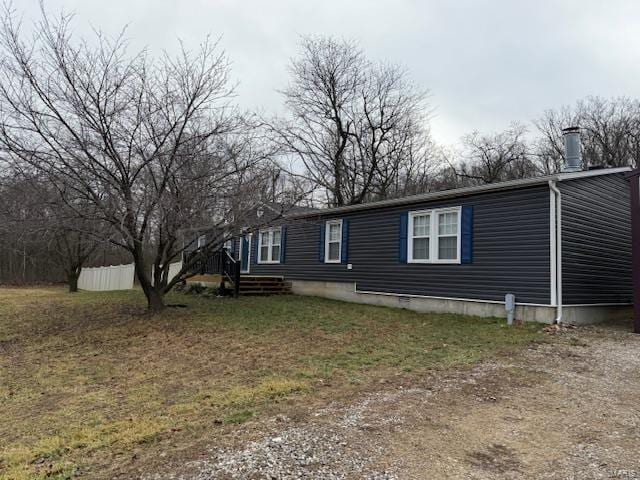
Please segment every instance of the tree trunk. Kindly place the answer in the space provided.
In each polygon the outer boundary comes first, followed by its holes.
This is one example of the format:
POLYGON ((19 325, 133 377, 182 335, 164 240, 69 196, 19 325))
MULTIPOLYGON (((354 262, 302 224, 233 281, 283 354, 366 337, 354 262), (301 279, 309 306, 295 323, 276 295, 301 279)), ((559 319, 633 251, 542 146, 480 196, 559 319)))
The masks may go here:
POLYGON ((153 313, 157 313, 165 309, 164 298, 164 294, 154 288, 150 288, 146 294, 148 305, 148 310, 153 313))
POLYGON ((74 271, 73 271, 67 274, 68 287, 68 291, 71 293, 74 293, 78 291, 78 279, 79 275, 74 271))
POLYGON ((141 247, 140 241, 131 251, 135 266, 136 275, 147 300, 148 310, 153 313, 157 313, 165 309, 164 298, 165 293, 161 286, 154 285, 155 281, 152 281, 151 277, 147 272, 144 258, 144 254, 141 247))

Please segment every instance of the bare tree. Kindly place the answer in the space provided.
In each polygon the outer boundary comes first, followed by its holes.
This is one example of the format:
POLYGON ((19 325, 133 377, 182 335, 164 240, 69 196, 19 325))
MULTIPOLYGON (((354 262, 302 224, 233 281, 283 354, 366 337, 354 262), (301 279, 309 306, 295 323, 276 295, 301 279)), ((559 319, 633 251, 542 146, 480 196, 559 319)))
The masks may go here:
MULTIPOLYGON (((0 146, 10 160, 30 166, 62 193, 66 205, 77 217, 107 223, 116 233, 107 240, 129 251, 136 266, 136 274, 152 311, 164 308, 164 295, 188 274, 192 265, 186 261, 178 277, 168 278, 169 265, 182 251, 183 232, 196 225, 225 223, 245 173, 263 160, 261 149, 254 151, 252 141, 231 102, 233 90, 228 81, 228 60, 215 43, 206 40, 195 55, 184 49, 175 57, 151 58, 145 51, 129 56, 123 35, 112 40, 98 33, 94 41, 73 41, 69 15, 52 20, 44 12, 32 38, 24 37, 12 11, 5 11, 1 29, 2 68, 0 72, 0 146), (79 205, 92 205, 89 213, 79 205)), ((204 259, 208 248, 217 248, 213 243, 200 251, 204 259)), ((194 255, 190 262, 201 261, 194 255)))
POLYGON ((327 195, 327 204, 331 206, 347 205, 395 195, 401 190, 400 180, 419 163, 428 161, 427 148, 432 144, 428 141, 426 96, 409 82, 405 71, 395 66, 375 64, 369 61, 356 43, 323 37, 315 38, 307 37, 301 41, 301 54, 290 63, 291 83, 282 93, 290 115, 287 120, 270 122, 274 137, 285 155, 292 156, 302 164, 302 176, 322 189, 327 195))
POLYGON ((39 213, 34 218, 30 218, 27 224, 31 234, 42 235, 48 242, 48 250, 52 251, 51 261, 63 270, 68 286, 69 292, 74 293, 78 291, 78 282, 82 269, 94 255, 100 245, 108 241, 109 235, 115 233, 111 227, 101 219, 93 204, 87 202, 85 198, 74 196, 66 192, 60 192, 49 186, 47 180, 35 178, 27 178, 31 192, 32 210, 39 213), (82 211, 82 216, 76 213, 82 211))
POLYGON ((350 137, 355 130, 351 116, 351 106, 357 101, 358 93, 364 83, 367 63, 363 53, 354 42, 342 42, 321 38, 306 38, 302 40, 300 58, 293 60, 290 67, 291 83, 283 93, 286 106, 291 114, 291 119, 274 128, 275 138, 279 141, 285 152, 295 155, 304 165, 305 175, 314 183, 325 189, 331 197, 329 203, 335 205, 343 205, 352 202, 354 178, 362 172, 352 163, 353 157, 349 155, 350 137))
POLYGON ((538 173, 536 165, 531 161, 525 136, 526 128, 522 124, 513 123, 509 128, 502 132, 490 134, 482 134, 477 131, 462 137, 462 145, 461 160, 458 166, 451 166, 460 180, 460 186, 484 184, 533 176, 538 173))
POLYGON ((540 135, 536 143, 536 147, 540 168, 547 173, 553 173, 562 170, 564 150, 561 129, 571 126, 579 126, 581 130, 583 150, 582 154, 584 166, 640 166, 640 101, 623 97, 608 99, 597 97, 590 97, 577 102, 573 107, 565 106, 555 110, 548 110, 538 119, 534 121, 540 135))
MULTIPOLYGON (((23 172, 14 172, 10 175, 5 175, 0 189, 0 219, 2 224, 4 245, 21 245, 22 249, 15 252, 22 257, 21 262, 22 273, 19 277, 13 276, 13 282, 20 278, 24 283, 28 280, 61 280, 60 275, 64 273, 71 293, 77 291, 77 282, 82 268, 95 252, 100 242, 99 238, 106 234, 96 222, 87 220, 88 216, 79 218, 61 202, 60 198, 47 182, 28 176, 23 172), (27 267, 34 270, 27 278, 27 267)), ((88 210, 92 206, 85 206, 88 210)))
POLYGON ((0 194, 0 282, 15 283, 24 283, 35 280, 35 269, 39 270, 41 279, 50 280, 57 280, 61 272, 51 268, 49 260, 51 252, 46 248, 46 243, 41 235, 35 235, 30 232, 29 220, 34 218, 39 214, 32 207, 28 192, 24 190, 24 185, 16 181, 15 175, 0 161, 0 194))
POLYGON ((373 65, 368 69, 365 83, 360 92, 359 102, 354 106, 353 117, 355 128, 353 142, 356 148, 355 155, 362 163, 362 170, 369 172, 360 196, 356 199, 357 203, 367 200, 376 200, 400 196, 405 193, 405 186, 411 177, 419 171, 423 174, 430 168, 434 148, 427 128, 429 112, 425 104, 426 94, 417 90, 407 79, 407 72, 398 67, 391 65, 373 65))

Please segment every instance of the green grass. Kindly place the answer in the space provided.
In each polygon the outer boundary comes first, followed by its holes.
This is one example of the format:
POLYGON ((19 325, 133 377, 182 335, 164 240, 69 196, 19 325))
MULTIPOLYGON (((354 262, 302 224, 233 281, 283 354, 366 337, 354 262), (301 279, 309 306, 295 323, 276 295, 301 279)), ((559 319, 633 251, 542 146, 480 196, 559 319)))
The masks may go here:
POLYGON ((242 424, 251 418, 256 414, 250 410, 243 410, 241 411, 235 412, 225 417, 224 422, 226 424, 242 424))
POLYGON ((187 452, 201 441, 217 443, 226 431, 255 418, 349 396, 377 385, 384 378, 420 379, 427 370, 453 368, 496 355, 508 354, 540 338, 539 325, 508 327, 501 321, 451 315, 426 315, 407 311, 298 296, 228 299, 205 298, 174 294, 168 302, 188 304, 188 308, 171 308, 157 316, 147 316, 140 291, 66 294, 63 289, 28 289, 0 289, 0 439, 0 479, 63 478, 80 471, 82 476, 106 478, 131 468, 125 460, 135 455, 138 468, 167 448, 187 452))

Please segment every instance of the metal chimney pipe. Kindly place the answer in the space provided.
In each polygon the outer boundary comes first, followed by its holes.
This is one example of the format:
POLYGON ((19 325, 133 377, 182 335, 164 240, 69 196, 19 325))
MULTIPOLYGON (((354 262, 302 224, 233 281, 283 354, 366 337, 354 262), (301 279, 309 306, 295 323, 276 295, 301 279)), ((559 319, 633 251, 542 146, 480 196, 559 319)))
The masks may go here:
POLYGON ((565 153, 564 165, 562 171, 565 172, 573 172, 580 171, 582 167, 581 146, 580 131, 579 127, 570 127, 562 129, 563 139, 564 139, 565 153))

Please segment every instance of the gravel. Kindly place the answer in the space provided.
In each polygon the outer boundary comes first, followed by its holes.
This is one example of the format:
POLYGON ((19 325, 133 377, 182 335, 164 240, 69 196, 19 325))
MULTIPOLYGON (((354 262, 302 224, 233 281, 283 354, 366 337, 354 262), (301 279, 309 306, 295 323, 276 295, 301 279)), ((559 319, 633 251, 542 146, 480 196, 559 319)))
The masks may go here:
POLYGON ((268 437, 249 443, 242 449, 210 449, 210 458, 206 460, 191 462, 185 470, 195 473, 146 476, 146 480, 157 479, 203 480, 220 479, 270 479, 277 480, 312 479, 340 480, 350 478, 360 478, 370 480, 396 480, 397 476, 390 472, 374 470, 369 466, 372 456, 382 454, 381 447, 362 449, 364 438, 357 439, 365 432, 356 433, 343 426, 309 425, 304 427, 293 427, 281 431, 275 436, 268 437))
POLYGON ((285 417, 262 421, 258 440, 233 448, 211 448, 204 459, 184 466, 177 473, 143 477, 148 480, 165 479, 199 480, 222 479, 365 479, 376 480, 438 478, 503 479, 571 479, 594 478, 640 479, 638 448, 640 444, 640 413, 635 407, 640 396, 640 337, 609 328, 586 328, 553 332, 548 343, 534 346, 516 355, 478 364, 469 370, 441 372, 408 388, 383 386, 380 392, 366 395, 349 405, 333 403, 312 413, 305 423, 296 423, 285 417))
POLYGON ((316 426, 309 426, 302 428, 291 428, 283 431, 276 436, 250 443, 244 449, 237 451, 229 450, 214 453, 213 459, 200 465, 200 472, 192 478, 196 480, 203 480, 223 478, 237 479, 258 478, 285 480, 307 478, 320 478, 330 480, 346 479, 358 473, 362 474, 362 478, 373 480, 390 480, 396 478, 392 473, 386 472, 367 471, 370 457, 354 449, 343 429, 327 428, 316 426))

